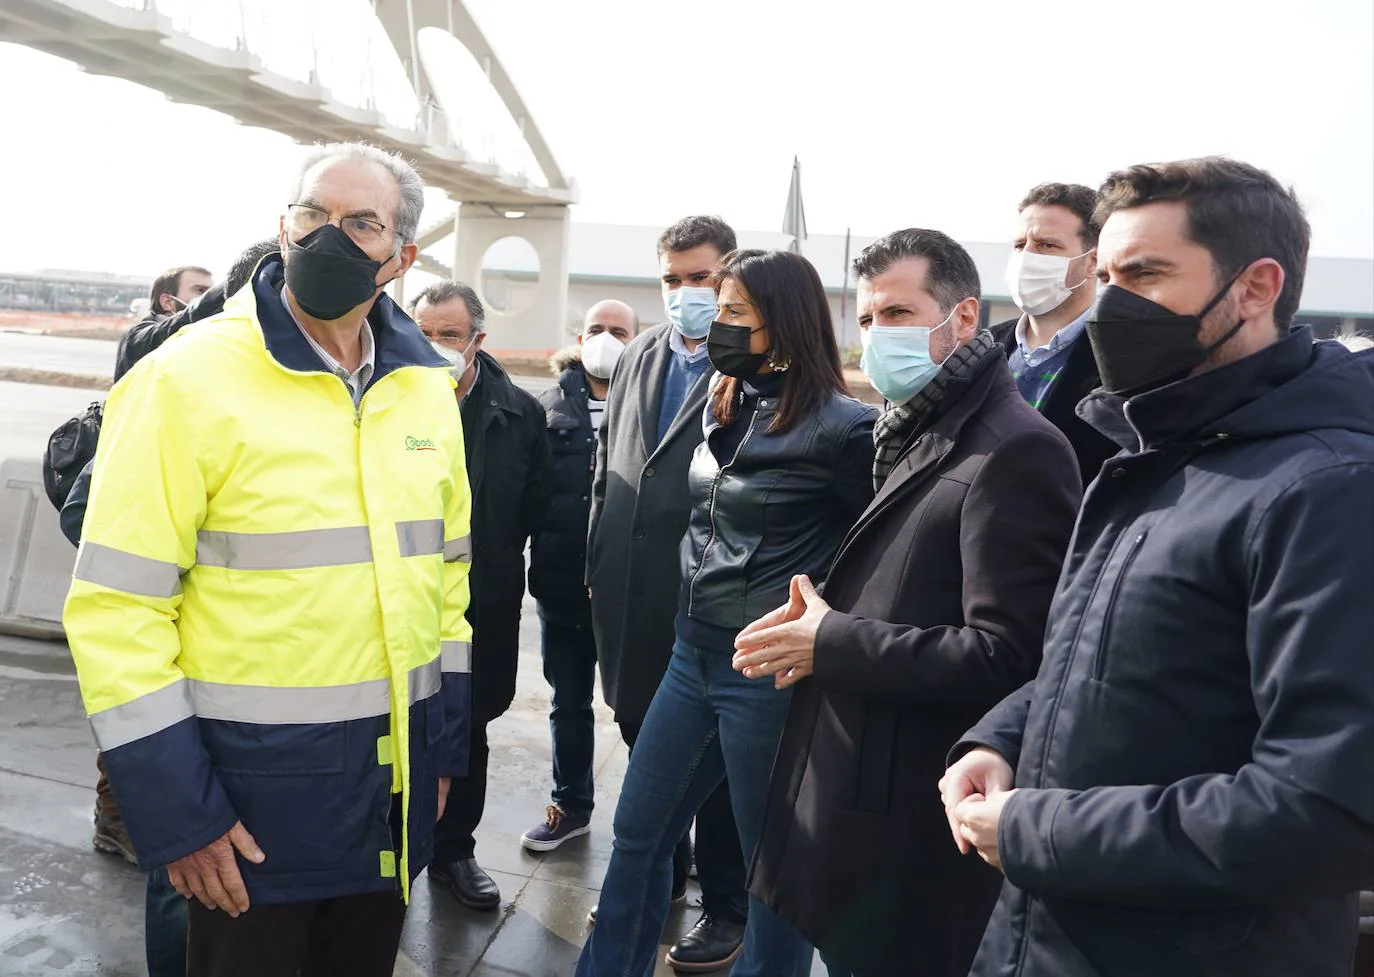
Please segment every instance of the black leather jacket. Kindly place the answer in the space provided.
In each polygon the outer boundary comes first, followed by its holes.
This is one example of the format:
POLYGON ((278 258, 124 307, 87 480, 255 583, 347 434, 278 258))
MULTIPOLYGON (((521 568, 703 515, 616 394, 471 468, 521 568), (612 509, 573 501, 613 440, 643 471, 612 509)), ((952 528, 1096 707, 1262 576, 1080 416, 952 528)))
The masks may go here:
POLYGON ((873 497, 872 473, 874 408, 844 395, 834 394, 812 415, 782 434, 767 434, 779 404, 775 396, 748 396, 734 424, 747 426, 737 450, 721 464, 711 446, 726 433, 707 408, 704 442, 696 450, 687 476, 693 511, 680 550, 682 577, 680 614, 693 622, 736 631, 785 602, 793 574, 808 574, 817 585, 825 578, 842 538, 873 497))

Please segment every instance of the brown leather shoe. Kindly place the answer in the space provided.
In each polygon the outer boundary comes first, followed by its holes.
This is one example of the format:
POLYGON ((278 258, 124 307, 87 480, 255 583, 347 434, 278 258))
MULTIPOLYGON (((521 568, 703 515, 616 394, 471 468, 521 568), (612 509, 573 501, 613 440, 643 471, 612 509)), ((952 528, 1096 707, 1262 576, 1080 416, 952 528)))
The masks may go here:
POLYGON ((137 867, 137 859, 132 842, 118 814, 101 810, 98 806, 94 815, 94 831, 92 841, 93 848, 98 852, 120 856, 131 865, 137 867))

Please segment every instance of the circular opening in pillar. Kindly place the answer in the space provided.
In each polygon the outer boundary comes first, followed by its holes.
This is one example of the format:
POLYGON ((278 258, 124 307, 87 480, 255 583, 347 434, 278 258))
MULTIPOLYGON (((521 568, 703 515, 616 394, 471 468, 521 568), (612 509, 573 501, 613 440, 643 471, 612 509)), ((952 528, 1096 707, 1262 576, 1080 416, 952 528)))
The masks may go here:
POLYGON ((523 237, 508 236, 497 240, 488 248, 483 257, 480 287, 481 298, 489 313, 499 316, 515 316, 533 308, 537 300, 540 271, 539 255, 531 243, 523 237))

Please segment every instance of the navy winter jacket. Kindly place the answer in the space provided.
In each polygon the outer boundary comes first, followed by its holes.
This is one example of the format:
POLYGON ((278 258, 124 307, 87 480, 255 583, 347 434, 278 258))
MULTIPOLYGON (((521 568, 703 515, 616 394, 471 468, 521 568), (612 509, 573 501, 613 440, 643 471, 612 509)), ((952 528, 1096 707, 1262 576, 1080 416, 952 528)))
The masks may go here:
POLYGON ((979 743, 996 749, 1015 766, 1017 788, 1001 814, 999 846, 1007 881, 973 968, 972 977, 1349 977, 1356 934, 1356 890, 1374 885, 1374 355, 1350 353, 1334 343, 1315 343, 1304 327, 1263 352, 1123 402, 1099 390, 1080 405, 1080 414, 1129 450, 1109 461, 1087 493, 1048 623, 1043 666, 1035 680, 997 706, 956 748, 955 756, 979 743))

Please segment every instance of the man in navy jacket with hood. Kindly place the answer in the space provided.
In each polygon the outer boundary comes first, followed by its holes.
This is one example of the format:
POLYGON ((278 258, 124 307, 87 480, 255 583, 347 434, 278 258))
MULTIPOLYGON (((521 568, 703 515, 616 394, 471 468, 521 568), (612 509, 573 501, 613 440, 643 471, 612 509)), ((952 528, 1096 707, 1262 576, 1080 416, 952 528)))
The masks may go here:
POLYGON ((966 733, 941 784, 955 842, 1003 870, 1007 881, 973 967, 972 977, 1344 977, 1350 973, 1357 926, 1356 890, 1374 885, 1374 599, 1374 353, 1353 354, 1291 325, 1301 293, 1310 232, 1297 199, 1267 173, 1237 161, 1211 158, 1129 168, 1110 176, 1102 189, 1099 279, 1104 286, 1087 326, 1104 386, 1079 405, 1080 415, 1124 447, 1089 488, 1051 610, 1040 674, 966 733))

